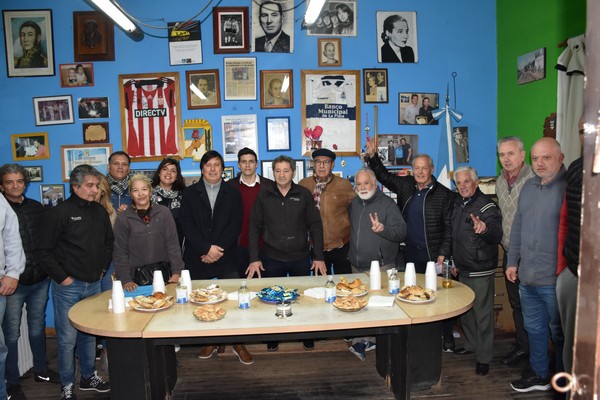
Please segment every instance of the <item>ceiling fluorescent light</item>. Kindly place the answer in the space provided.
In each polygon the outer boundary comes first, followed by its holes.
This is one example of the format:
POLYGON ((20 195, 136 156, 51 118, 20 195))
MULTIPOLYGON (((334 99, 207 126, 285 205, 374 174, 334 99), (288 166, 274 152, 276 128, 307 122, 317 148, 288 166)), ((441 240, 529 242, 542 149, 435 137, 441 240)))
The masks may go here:
POLYGON ((110 0, 89 0, 99 9, 103 12, 128 34, 131 38, 137 41, 141 40, 143 37, 143 32, 135 24, 124 12, 122 8, 116 3, 110 0))
POLYGON ((320 14, 326 0, 311 0, 308 5, 306 13, 304 17, 304 22, 308 25, 312 25, 316 21, 320 14))

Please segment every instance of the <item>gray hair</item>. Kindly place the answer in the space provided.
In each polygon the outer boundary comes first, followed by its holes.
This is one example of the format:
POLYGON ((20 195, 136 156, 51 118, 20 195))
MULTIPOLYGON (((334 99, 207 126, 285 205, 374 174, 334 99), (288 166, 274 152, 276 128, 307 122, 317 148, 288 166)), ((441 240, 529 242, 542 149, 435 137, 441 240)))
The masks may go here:
POLYGON ((498 140, 497 145, 498 150, 500 146, 500 145, 504 143, 511 142, 516 142, 518 147, 518 150, 521 152, 525 150, 524 145, 522 139, 516 136, 507 136, 509 137, 504 137, 498 140))
POLYGON ((18 164, 14 163, 12 164, 4 164, 4 165, 0 167, 0 183, 2 183, 3 179, 4 176, 11 173, 21 174, 22 175, 27 185, 29 182, 29 175, 25 168, 18 164))
POLYGON ((100 172, 94 167, 87 164, 81 164, 74 168, 71 173, 69 181, 71 190, 71 192, 74 186, 79 186, 83 185, 86 177, 89 176, 100 177, 100 172))
POLYGON ((292 171, 292 173, 295 173, 296 169, 296 164, 295 160, 288 156, 284 155, 280 155, 272 161, 273 170, 275 168, 275 164, 285 162, 290 164, 292 171))
POLYGON ((479 181, 479 177, 477 172, 476 169, 470 166, 461 166, 454 171, 453 178, 453 179, 456 184, 456 176, 458 173, 465 172, 469 172, 473 181, 478 182, 479 181))
POLYGON ((420 158, 424 158, 427 159, 429 165, 432 169, 434 168, 434 164, 432 159, 428 154, 422 153, 417 153, 413 158, 412 165, 414 168, 414 163, 416 159, 420 158))
POLYGON ((144 174, 140 173, 137 173, 130 177, 128 185, 129 191, 131 194, 133 183, 136 181, 141 181, 145 183, 147 183, 146 184, 150 190, 151 193, 152 191, 152 182, 149 177, 144 174))
POLYGON ((355 178, 361 173, 365 173, 369 175, 372 181, 375 183, 377 182, 377 179, 375 174, 373 170, 369 168, 365 167, 361 168, 355 173, 355 178))

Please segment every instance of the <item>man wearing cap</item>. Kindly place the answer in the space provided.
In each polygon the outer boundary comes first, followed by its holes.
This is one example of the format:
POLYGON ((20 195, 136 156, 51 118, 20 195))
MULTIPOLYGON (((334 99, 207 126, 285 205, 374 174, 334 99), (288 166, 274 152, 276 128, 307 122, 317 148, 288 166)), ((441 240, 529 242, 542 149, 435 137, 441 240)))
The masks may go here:
POLYGON ((328 149, 317 149, 312 154, 314 165, 314 175, 303 179, 298 183, 312 192, 316 206, 319 210, 323 226, 325 262, 328 274, 347 274, 352 273, 348 257, 350 237, 350 223, 348 208, 353 199, 356 195, 350 183, 345 179, 332 174, 336 157, 335 153, 328 149))

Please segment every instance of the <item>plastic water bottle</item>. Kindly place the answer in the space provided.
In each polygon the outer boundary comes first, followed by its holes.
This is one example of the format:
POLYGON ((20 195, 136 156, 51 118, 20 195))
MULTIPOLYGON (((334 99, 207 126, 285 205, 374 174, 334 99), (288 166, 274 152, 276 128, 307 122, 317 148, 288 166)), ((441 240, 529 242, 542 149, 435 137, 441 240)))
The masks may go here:
POLYGON ((389 294, 390 294, 394 295, 399 293, 400 289, 400 283, 396 268, 392 268, 391 274, 389 275, 388 282, 388 288, 389 294))
POLYGON ((246 309, 250 308, 250 291, 248 290, 246 281, 242 281, 241 286, 238 291, 238 304, 239 308, 244 309, 246 309))
POLYGON ((188 299, 187 288, 183 283, 183 279, 181 277, 178 284, 176 288, 176 300, 178 304, 186 304, 188 299))
POLYGON ((332 303, 336 301, 336 286, 333 280, 333 276, 328 276, 328 279, 325 285, 325 301, 329 303, 332 303))
POLYGON ((442 287, 445 288, 452 288, 452 275, 451 270, 452 268, 451 261, 447 260, 444 260, 443 265, 443 272, 442 287))

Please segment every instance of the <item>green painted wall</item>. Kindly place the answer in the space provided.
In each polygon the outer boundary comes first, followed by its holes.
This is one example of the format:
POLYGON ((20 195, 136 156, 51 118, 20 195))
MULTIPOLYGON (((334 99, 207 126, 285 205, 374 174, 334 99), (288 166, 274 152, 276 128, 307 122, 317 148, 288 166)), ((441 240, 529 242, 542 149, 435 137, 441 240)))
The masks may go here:
POLYGON ((586 0, 497 0, 498 101, 498 138, 512 135, 522 137, 527 150, 543 133, 544 120, 549 114, 556 111, 557 72, 555 68, 556 62, 563 49, 556 47, 564 39, 584 33, 586 24, 586 0), (546 75, 544 79, 522 85, 517 84, 517 57, 542 47, 546 47, 546 75))

